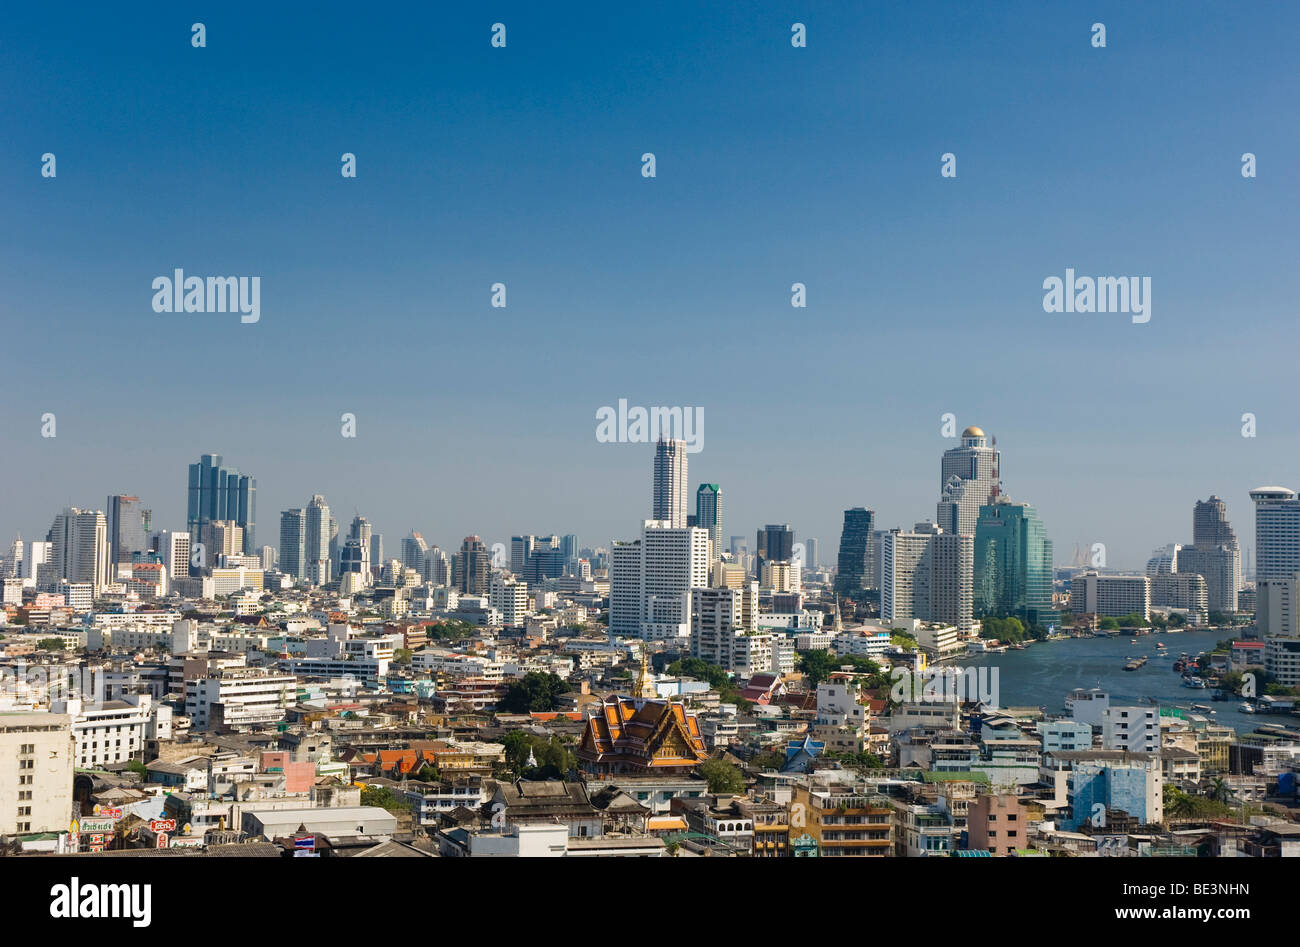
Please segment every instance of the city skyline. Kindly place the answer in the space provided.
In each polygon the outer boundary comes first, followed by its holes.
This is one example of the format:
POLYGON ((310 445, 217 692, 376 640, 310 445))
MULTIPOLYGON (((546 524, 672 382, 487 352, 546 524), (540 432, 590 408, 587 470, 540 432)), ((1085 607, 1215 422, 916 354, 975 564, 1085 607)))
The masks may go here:
MULTIPOLYGON (((1184 546, 1189 554, 1195 547, 1176 538, 1186 534, 1186 509, 1182 509, 1183 526, 1160 542, 1154 541, 1144 553, 1135 551, 1131 558, 1116 559, 1114 548, 1100 539, 1063 544, 1055 540, 1050 520, 1041 516, 1047 539, 1055 548, 1053 567, 1071 566, 1073 559, 1082 555, 1085 561, 1077 564, 1091 567, 1087 561, 1093 542, 1102 542, 1106 547, 1104 570, 1141 573, 1153 554, 1172 545, 1184 546)), ((144 508, 141 512, 149 515, 153 525, 150 534, 162 531, 191 533, 192 542, 200 542, 200 537, 191 530, 175 528, 169 523, 165 512, 166 504, 154 502, 136 495, 131 496, 110 494, 103 509, 93 504, 85 508, 90 511, 106 512, 114 499, 127 499, 144 508)), ((278 543, 261 542, 255 546, 245 539, 244 550, 247 555, 257 555, 262 546, 271 546, 281 555, 281 567, 295 563, 295 553, 291 551, 287 559, 282 548, 284 540, 284 516, 308 513, 312 505, 308 503, 293 507, 285 507, 273 515, 275 525, 273 529, 278 543)), ((1256 487, 1246 493, 1247 499, 1251 501, 1249 513, 1252 527, 1236 537, 1241 553, 1241 576, 1254 575, 1254 522, 1255 510, 1254 495, 1261 490, 1282 490, 1285 494, 1290 488, 1256 487)), ((632 521, 637 524, 643 519, 657 519, 665 467, 663 458, 666 445, 662 441, 655 447, 653 456, 651 502, 643 513, 632 512, 632 521)), ((938 522, 936 516, 922 512, 914 517, 902 516, 893 521, 882 516, 878 510, 872 509, 874 529, 881 530, 899 529, 909 532, 915 524, 938 522)), ((988 439, 982 430, 973 426, 962 432, 958 445, 946 448, 941 457, 943 470, 948 471, 952 455, 962 455, 969 452, 967 445, 979 445, 988 439), (970 436, 972 431, 978 431, 978 435, 970 436)), ((422 535, 423 531, 415 524, 396 524, 389 530, 373 528, 377 518, 366 515, 368 511, 358 508, 355 516, 365 520, 368 528, 381 537, 387 533, 397 545, 405 541, 401 536, 422 535)), ((994 497, 1008 498, 1017 503, 1031 503, 1041 513, 1041 504, 1024 497, 1019 489, 1009 491, 997 476, 993 480, 984 479, 969 481, 980 484, 983 489, 994 488, 994 497)), ((813 539, 831 543, 830 548, 838 549, 840 535, 843 524, 842 519, 839 527, 826 529, 821 535, 800 529, 800 523, 780 524, 790 526, 798 542, 813 539)), ((521 535, 521 530, 517 526, 499 533, 470 529, 461 532, 460 536, 479 535, 486 536, 489 547, 499 542, 509 549, 512 538, 521 535)), ((1225 506, 1230 520, 1237 521, 1241 516, 1233 517, 1233 506, 1214 493, 1207 493, 1208 501, 1197 495, 1188 503, 1193 509, 1193 519, 1199 521, 1204 507, 1213 500, 1225 506)), ((584 547, 593 549, 603 547, 608 550, 613 544, 626 538, 623 534, 636 531, 624 527, 609 537, 591 536, 584 547)), ((673 495, 694 510, 696 504, 690 498, 699 492, 689 487, 694 481, 688 480, 683 484, 673 483, 673 495)), ((9 535, 29 543, 43 539, 49 530, 45 529, 19 530, 9 535)), ((940 492, 936 512, 941 518, 952 492, 952 487, 945 483, 945 489, 940 492)), ((459 540, 444 538, 428 545, 453 550, 459 547, 459 540)), ((317 493, 312 495, 312 501, 323 506, 326 518, 330 516, 328 496, 317 493)), ((745 528, 748 535, 761 534, 774 524, 761 523, 745 528)), ((239 480, 252 482, 256 491, 257 480, 230 468, 222 468, 239 480)), ((571 531, 566 524, 560 524, 557 534, 589 536, 582 531, 571 531)), ((673 463, 680 464, 680 469, 674 468, 678 474, 685 475, 687 462, 683 452, 673 463)), ((722 526, 728 535, 735 535, 735 526, 729 515, 722 526)), ((722 490, 726 485, 711 483, 699 483, 699 489, 709 488, 722 490)), ((323 549, 329 545, 329 536, 318 534, 318 544, 323 549)), ((680 507, 682 526, 686 525, 686 505, 680 507)), ((351 530, 347 536, 340 532, 338 544, 341 549, 351 530)), ((395 544, 389 558, 401 559, 395 544)), ((219 464, 222 456, 204 453, 204 460, 214 457, 219 464)), ((462 522, 474 523, 473 514, 462 516, 462 522)), ((190 464, 191 481, 199 464, 190 464)), ((977 510, 983 506, 986 500, 981 498, 973 507, 977 510)), ((309 560, 304 560, 302 569, 309 572, 309 560)), ((994 460, 994 474, 1000 473, 997 466, 1001 461, 994 460)), ((59 509, 75 507, 75 503, 66 503, 59 509)), ((851 508, 846 506, 840 512, 841 517, 851 508)), ((324 568, 328 571, 329 561, 323 561, 324 568)), ((186 518, 182 516, 180 525, 186 525, 186 518)), ((749 552, 757 554, 757 544, 749 552)), ((830 567, 833 559, 822 564, 830 567)), ((994 456, 1000 456, 1001 451, 994 451, 994 456)), ((190 495, 195 491, 191 482, 190 495)), ((950 528, 944 527, 947 532, 953 532, 950 528)), ((974 537, 974 529, 968 533, 974 537)), ((299 574, 291 568, 291 574, 299 574)), ((112 519, 109 515, 108 520, 112 526, 112 519)))

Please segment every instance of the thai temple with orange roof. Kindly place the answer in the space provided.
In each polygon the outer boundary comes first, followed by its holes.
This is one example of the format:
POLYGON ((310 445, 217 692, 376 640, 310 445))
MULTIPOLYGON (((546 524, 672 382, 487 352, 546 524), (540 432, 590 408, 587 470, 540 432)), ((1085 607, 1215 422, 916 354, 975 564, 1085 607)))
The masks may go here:
POLYGON ((608 695, 588 720, 576 754, 584 769, 594 774, 684 775, 709 758, 697 719, 682 703, 659 698, 643 654, 641 670, 635 686, 636 696, 608 695))

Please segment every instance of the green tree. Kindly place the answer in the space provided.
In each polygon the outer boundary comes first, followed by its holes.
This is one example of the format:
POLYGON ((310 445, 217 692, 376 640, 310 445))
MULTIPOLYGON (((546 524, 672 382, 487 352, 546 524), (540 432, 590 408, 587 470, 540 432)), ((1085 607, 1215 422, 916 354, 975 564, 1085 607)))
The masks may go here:
POLYGON ((706 781, 710 793, 741 793, 744 789, 744 777, 740 770, 732 764, 723 760, 709 760, 699 764, 697 771, 706 781))
POLYGON ((369 785, 362 788, 361 795, 361 805, 368 807, 379 807, 396 814, 410 809, 410 804, 405 797, 397 796, 390 787, 369 785))
POLYGON ((61 651, 66 650, 65 644, 63 640, 59 638, 42 638, 37 643, 38 649, 49 651, 61 651))
POLYGON ((521 679, 511 683, 505 695, 498 704, 498 709, 511 713, 552 712, 559 708, 561 696, 569 690, 567 683, 556 675, 542 672, 529 672, 521 679))
POLYGON ((799 669, 807 678, 811 687, 815 688, 819 684, 829 678, 830 674, 839 668, 839 660, 830 652, 826 650, 810 650, 799 654, 797 664, 799 669))

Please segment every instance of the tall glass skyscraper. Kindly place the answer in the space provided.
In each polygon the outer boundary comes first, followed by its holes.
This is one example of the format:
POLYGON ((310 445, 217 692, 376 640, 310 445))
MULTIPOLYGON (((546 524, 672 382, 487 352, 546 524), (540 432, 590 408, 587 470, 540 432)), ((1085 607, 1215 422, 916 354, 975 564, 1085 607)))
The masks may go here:
POLYGON ((1000 500, 981 507, 975 533, 974 556, 974 607, 977 615, 1015 615, 1030 625, 1048 626, 1060 620, 1052 601, 1053 546, 1034 507, 1030 505, 1000 500))
POLYGON ((203 534, 203 527, 215 520, 230 520, 243 529, 243 553, 250 555, 256 554, 255 535, 256 480, 252 476, 242 474, 235 468, 224 467, 222 455, 203 454, 198 463, 189 465, 187 515, 187 527, 191 536, 197 538, 203 534))
POLYGON ((695 525, 706 530, 712 543, 711 554, 715 558, 720 557, 723 551, 722 542, 723 515, 722 506, 722 495, 718 484, 705 483, 697 487, 695 525))
POLYGON ((147 528, 139 498, 134 496, 115 495, 107 497, 106 516, 111 563, 131 563, 133 554, 147 551, 147 528))
POLYGON ((282 512, 280 526, 279 569, 299 582, 306 579, 306 517, 304 509, 299 508, 282 512))
POLYGON ((879 590, 879 578, 876 573, 874 533, 874 511, 860 507, 845 510, 838 554, 835 593, 852 597, 865 591, 879 590))

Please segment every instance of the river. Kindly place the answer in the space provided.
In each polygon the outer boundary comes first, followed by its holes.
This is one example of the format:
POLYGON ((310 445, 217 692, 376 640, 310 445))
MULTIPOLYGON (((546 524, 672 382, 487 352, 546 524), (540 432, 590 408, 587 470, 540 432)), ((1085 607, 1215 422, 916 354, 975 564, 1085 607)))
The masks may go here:
POLYGON ((1300 723, 1295 716, 1246 714, 1238 710, 1241 700, 1211 701, 1214 689, 1192 689, 1181 686, 1181 675, 1171 669, 1181 652, 1191 655, 1212 650, 1218 642, 1232 636, 1227 629, 1099 638, 1094 637, 1035 642, 1023 650, 968 656, 953 662, 959 666, 998 668, 999 706, 1045 706, 1049 714, 1064 714, 1064 699, 1074 688, 1100 687, 1111 695, 1112 704, 1139 704, 1139 697, 1154 697, 1162 707, 1173 706, 1188 710, 1193 702, 1211 706, 1216 712, 1206 716, 1241 733, 1252 731, 1266 722, 1295 728, 1300 723), (1144 656, 1151 660, 1138 671, 1123 671, 1126 660, 1144 656), (1165 649, 1156 649, 1157 642, 1165 644, 1165 649))

